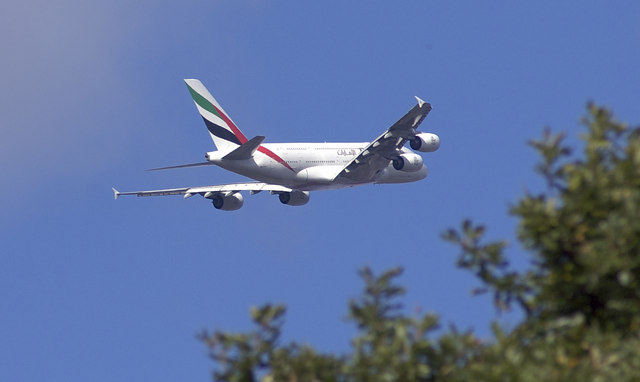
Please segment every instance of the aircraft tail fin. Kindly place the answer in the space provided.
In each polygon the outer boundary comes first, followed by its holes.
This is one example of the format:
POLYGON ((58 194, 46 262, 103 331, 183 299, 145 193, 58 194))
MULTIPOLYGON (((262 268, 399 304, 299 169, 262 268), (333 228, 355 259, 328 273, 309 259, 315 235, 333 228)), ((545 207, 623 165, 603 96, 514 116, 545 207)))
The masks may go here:
POLYGON ((202 83, 196 79, 184 79, 186 84, 199 112, 202 117, 215 145, 218 150, 230 152, 248 141, 244 134, 238 128, 202 83))

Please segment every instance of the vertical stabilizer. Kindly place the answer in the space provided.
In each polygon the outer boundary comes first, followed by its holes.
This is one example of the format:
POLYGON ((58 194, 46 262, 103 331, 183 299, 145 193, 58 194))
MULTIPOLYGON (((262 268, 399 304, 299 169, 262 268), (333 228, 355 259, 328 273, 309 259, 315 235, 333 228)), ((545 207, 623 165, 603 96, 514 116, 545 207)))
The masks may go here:
POLYGON ((218 150, 223 151, 230 151, 247 142, 247 139, 225 112, 215 99, 200 81, 196 79, 185 79, 186 84, 199 112, 202 117, 211 136, 218 150))

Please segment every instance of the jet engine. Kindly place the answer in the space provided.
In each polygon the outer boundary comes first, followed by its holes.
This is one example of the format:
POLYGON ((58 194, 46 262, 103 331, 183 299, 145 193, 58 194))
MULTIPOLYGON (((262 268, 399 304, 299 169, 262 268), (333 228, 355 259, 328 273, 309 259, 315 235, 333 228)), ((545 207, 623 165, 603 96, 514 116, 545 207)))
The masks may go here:
POLYGON ((436 134, 428 133, 418 133, 415 137, 410 140, 410 147, 415 150, 422 152, 431 152, 435 151, 439 148, 440 144, 439 138, 436 134))
POLYGON ((309 191, 300 191, 296 190, 291 192, 283 192, 279 194, 279 198, 280 202, 286 205, 295 206, 301 206, 307 204, 310 198, 309 191))
POLYGON ((219 192, 209 196, 205 195, 205 197, 212 200, 213 206, 217 209, 227 211, 232 211, 240 209, 243 205, 243 196, 239 192, 233 193, 221 193, 219 192))
POLYGON ((404 153, 392 160, 393 167, 397 170, 407 172, 415 172, 419 170, 423 167, 423 160, 421 156, 417 154, 413 153, 404 153))

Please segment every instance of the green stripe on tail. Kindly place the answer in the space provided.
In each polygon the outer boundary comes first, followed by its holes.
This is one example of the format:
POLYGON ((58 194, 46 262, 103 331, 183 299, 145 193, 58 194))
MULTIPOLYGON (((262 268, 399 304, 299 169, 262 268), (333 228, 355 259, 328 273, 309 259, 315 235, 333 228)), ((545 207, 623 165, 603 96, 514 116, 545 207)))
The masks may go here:
POLYGON ((193 99, 196 103, 198 105, 202 108, 208 111, 222 119, 224 119, 223 117, 213 105, 205 98, 198 93, 187 84, 188 89, 193 99))

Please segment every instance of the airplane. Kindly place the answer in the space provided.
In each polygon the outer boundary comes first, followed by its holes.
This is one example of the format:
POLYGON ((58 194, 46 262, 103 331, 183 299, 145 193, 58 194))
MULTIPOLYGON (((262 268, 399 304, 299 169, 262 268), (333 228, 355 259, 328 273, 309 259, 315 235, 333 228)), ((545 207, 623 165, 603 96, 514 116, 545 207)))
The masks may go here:
POLYGON ((264 143, 265 137, 259 135, 248 140, 216 100, 198 79, 185 79, 187 87, 217 149, 206 153, 204 162, 157 168, 150 170, 160 170, 214 165, 255 180, 251 182, 197 187, 189 187, 143 191, 121 192, 113 188, 115 200, 122 195, 152 196, 181 195, 186 199, 197 194, 212 201, 213 206, 219 210, 230 211, 237 210, 243 206, 244 199, 240 191, 249 191, 251 195, 264 191, 278 195, 280 203, 291 206, 301 206, 308 203, 311 191, 341 189, 370 184, 381 184, 414 182, 427 178, 428 170, 421 156, 410 149, 422 152, 434 152, 440 147, 440 139, 436 134, 417 131, 418 127, 432 109, 431 105, 416 97, 418 103, 399 120, 371 142, 351 143, 264 143), (411 148, 405 147, 406 142, 411 148))

